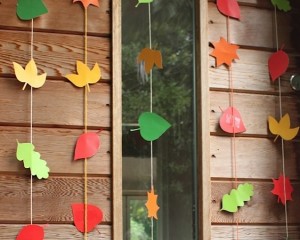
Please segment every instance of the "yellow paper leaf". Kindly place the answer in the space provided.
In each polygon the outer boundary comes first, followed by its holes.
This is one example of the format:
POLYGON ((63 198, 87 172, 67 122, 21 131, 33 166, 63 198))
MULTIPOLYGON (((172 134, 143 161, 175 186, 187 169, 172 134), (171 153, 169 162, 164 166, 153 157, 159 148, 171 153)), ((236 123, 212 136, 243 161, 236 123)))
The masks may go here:
POLYGON ((26 66, 25 69, 19 64, 14 62, 13 63, 15 73, 16 77, 20 82, 24 82, 25 84, 23 88, 23 91, 28 83, 32 88, 39 88, 45 84, 47 74, 45 73, 38 75, 38 73, 36 65, 34 59, 31 59, 26 66))
POLYGON ((268 119, 269 125, 269 129, 272 134, 277 135, 277 137, 280 136, 285 140, 291 140, 296 137, 297 133, 298 135, 299 127, 294 128, 290 128, 290 119, 289 114, 285 114, 281 119, 279 122, 271 116, 270 115, 268 119))

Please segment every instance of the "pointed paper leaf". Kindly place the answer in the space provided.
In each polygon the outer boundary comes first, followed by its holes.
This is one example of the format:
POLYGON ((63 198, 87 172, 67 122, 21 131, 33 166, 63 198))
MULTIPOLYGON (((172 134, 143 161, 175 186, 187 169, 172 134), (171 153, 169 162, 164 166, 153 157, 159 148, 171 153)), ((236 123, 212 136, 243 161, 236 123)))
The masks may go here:
POLYGON ((142 62, 142 61, 144 62, 145 70, 146 73, 149 74, 155 64, 159 69, 161 69, 163 68, 162 63, 162 57, 161 52, 157 50, 153 50, 149 48, 145 48, 143 49, 142 49, 137 59, 138 63, 142 62))
POLYGON ((271 191, 273 194, 278 196, 278 201, 279 203, 279 199, 284 206, 288 200, 292 200, 292 196, 291 195, 294 189, 293 188, 290 182, 290 181, 289 177, 285 177, 282 175, 281 174, 278 180, 274 179, 273 180, 274 187, 272 191, 271 191))
POLYGON ((275 53, 272 54, 269 59, 268 64, 269 71, 272 81, 274 81, 283 74, 285 73, 288 67, 289 63, 289 58, 287 54, 282 50, 280 50, 275 53))
POLYGON ((224 131, 228 133, 241 133, 246 131, 246 129, 245 127, 241 116, 237 109, 233 107, 228 107, 222 114, 222 115, 219 122, 222 129, 224 131))
POLYGON ((22 228, 18 234, 16 240, 43 240, 44 238, 44 230, 41 226, 35 225, 27 225, 22 228))
MULTIPOLYGON (((101 209, 100 209, 96 206, 89 204, 87 206, 87 232, 91 232, 96 226, 102 222, 103 218, 103 213, 101 209)), ((85 232, 85 223, 84 225, 85 219, 85 213, 84 215, 85 209, 85 205, 82 203, 75 203, 77 204, 72 204, 72 209, 74 222, 77 229, 81 232, 85 232)))
POLYGON ((272 4, 280 10, 282 10, 286 12, 291 10, 291 6, 289 0, 271 0, 272 4))
POLYGON ((136 6, 134 7, 138 7, 140 3, 141 4, 146 3, 150 3, 154 1, 152 0, 138 0, 138 2, 136 6))
POLYGON ((269 127, 270 132, 275 135, 280 136, 285 140, 291 140, 296 137, 297 133, 298 135, 299 127, 294 128, 290 128, 290 119, 289 114, 285 114, 279 122, 271 116, 268 117, 269 127))
POLYGON ((30 20, 48 12, 48 11, 45 5, 42 0, 18 0, 17 7, 17 16, 22 20, 30 20))
POLYGON ((217 5, 218 9, 221 13, 225 15, 233 18, 240 19, 240 8, 237 1, 235 0, 217 0, 217 5))
POLYGON ((73 3, 77 2, 81 2, 83 5, 85 9, 87 9, 89 5, 93 5, 97 7, 99 7, 99 0, 73 0, 73 3))
POLYGON ((147 141, 153 141, 157 139, 166 131, 171 127, 170 123, 160 116, 158 114, 149 112, 145 112, 140 115, 138 121, 140 128, 140 133, 143 139, 147 141))
POLYGON ((77 140, 75 151, 74 161, 75 160, 87 158, 94 156, 97 152, 100 146, 99 136, 95 133, 90 132, 88 133, 81 134, 77 140))
POLYGON ((158 209, 159 211, 159 206, 157 205, 157 201, 158 195, 154 194, 154 187, 152 187, 150 192, 147 192, 148 199, 145 205, 147 207, 148 211, 148 218, 153 218, 158 219, 157 214, 158 209))
POLYGON ((223 37, 221 37, 219 42, 216 42, 212 43, 215 49, 213 51, 210 55, 216 58, 216 65, 217 67, 223 64, 226 64, 227 66, 231 66, 232 61, 235 59, 239 59, 238 55, 237 54, 237 50, 239 47, 239 46, 232 44, 228 43, 223 37))

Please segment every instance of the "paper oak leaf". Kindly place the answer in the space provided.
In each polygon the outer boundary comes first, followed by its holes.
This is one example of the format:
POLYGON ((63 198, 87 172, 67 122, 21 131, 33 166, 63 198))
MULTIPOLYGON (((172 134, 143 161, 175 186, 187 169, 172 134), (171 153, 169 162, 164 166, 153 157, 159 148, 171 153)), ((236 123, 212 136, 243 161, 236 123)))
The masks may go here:
POLYGON ((16 77, 20 82, 24 82, 23 90, 25 89, 27 84, 34 88, 39 88, 45 84, 47 74, 45 73, 41 74, 43 75, 38 75, 38 72, 34 59, 31 59, 27 64, 25 68, 25 69, 20 65, 17 63, 13 62, 14 69, 16 77))
POLYGON ((211 44, 214 46, 214 50, 213 51, 210 55, 216 58, 216 65, 217 67, 223 64, 225 64, 230 67, 231 66, 231 62, 235 59, 239 59, 239 58, 236 51, 239 47, 239 46, 232 44, 228 43, 223 37, 221 37, 219 42, 215 42, 211 44))
POLYGON ((280 136, 285 140, 291 140, 296 137, 297 133, 298 135, 299 127, 294 128, 290 128, 290 118, 289 114, 285 114, 280 120, 278 123, 277 120, 271 116, 268 117, 269 127, 270 132, 275 135, 277 135, 274 141, 276 141, 278 137, 279 136, 280 136))
POLYGON ((77 70, 78 74, 69 74, 65 76, 69 81, 71 81, 74 85, 78 87, 82 87, 87 86, 89 90, 89 84, 93 84, 98 82, 100 80, 101 76, 101 71, 99 66, 96 62, 92 70, 90 70, 88 66, 82 62, 81 61, 77 61, 77 70))
POLYGON ((42 0, 18 0, 17 7, 17 16, 22 20, 30 20, 48 12, 48 11, 45 5, 42 0))
POLYGON ((138 0, 138 2, 136 6, 134 7, 138 7, 140 5, 138 4, 146 3, 150 3, 154 1, 152 0, 138 0))
POLYGON ((268 61, 268 65, 269 71, 271 78, 272 81, 274 81, 283 74, 285 73, 288 67, 289 63, 289 57, 282 49, 271 55, 268 61))
POLYGON ((156 140, 166 131, 171 127, 171 124, 163 118, 157 114, 156 113, 148 112, 143 112, 139 117, 138 121, 140 129, 140 133, 143 139, 147 141, 152 141, 156 140))
POLYGON ((89 5, 93 5, 97 7, 99 7, 99 0, 73 0, 73 3, 77 2, 81 2, 83 5, 85 9, 87 9, 89 5))
MULTIPOLYGON (((101 209, 96 206, 89 204, 87 206, 87 232, 91 232, 96 226, 102 222, 103 218, 103 213, 101 209)), ((74 203, 76 204, 72 204, 72 208, 74 223, 76 227, 79 232, 85 232, 85 204, 81 203, 74 203)))
POLYGON ((16 155, 16 156, 19 161, 23 161, 24 167, 26 168, 30 168, 32 177, 33 176, 37 176, 38 179, 43 179, 41 178, 47 179, 49 176, 49 168, 47 167, 47 163, 46 161, 41 159, 40 156, 39 152, 34 151, 35 146, 31 143, 18 143, 16 155))
POLYGON ((273 181, 274 187, 272 191, 271 191, 273 194, 278 196, 278 201, 279 203, 279 199, 284 206, 288 200, 292 200, 292 196, 291 196, 294 189, 293 188, 290 182, 290 181, 289 177, 285 177, 282 175, 281 174, 278 180, 274 179, 272 179, 273 181))
POLYGON ((159 69, 161 69, 163 68, 162 63, 162 56, 160 51, 158 50, 153 50, 149 48, 146 48, 142 49, 137 58, 138 63, 143 62, 144 62, 145 71, 148 75, 155 64, 159 69))
POLYGON ((217 5, 218 9, 221 13, 225 15, 233 18, 240 19, 240 8, 238 2, 235 0, 217 0, 217 5))
POLYGON ((159 211, 159 206, 157 205, 157 201, 158 195, 154 194, 154 188, 153 185, 150 192, 147 192, 147 201, 145 205, 147 207, 148 211, 148 218, 153 218, 158 219, 157 214, 158 209, 159 211))
POLYGON ((87 133, 81 134, 77 140, 75 151, 74 160, 82 159, 87 158, 94 156, 97 152, 100 146, 99 136, 96 133, 91 132, 87 133))
POLYGON ((241 133, 246 131, 242 118, 239 112, 236 108, 232 107, 228 107, 222 114, 222 115, 219 122, 222 130, 228 133, 241 133))
POLYGON ((291 6, 289 0, 271 0, 272 4, 280 10, 282 10, 286 12, 291 10, 291 6))
POLYGON ((44 230, 41 226, 35 225, 29 225, 25 226, 20 230, 16 239, 17 240, 43 240, 44 238, 44 230))
POLYGON ((244 202, 247 201, 251 200, 250 199, 254 194, 253 190, 254 188, 252 184, 246 183, 244 184, 240 184, 237 189, 232 189, 230 193, 231 194, 225 194, 222 198, 222 210, 233 213, 238 211, 238 207, 240 207, 244 206, 244 202))

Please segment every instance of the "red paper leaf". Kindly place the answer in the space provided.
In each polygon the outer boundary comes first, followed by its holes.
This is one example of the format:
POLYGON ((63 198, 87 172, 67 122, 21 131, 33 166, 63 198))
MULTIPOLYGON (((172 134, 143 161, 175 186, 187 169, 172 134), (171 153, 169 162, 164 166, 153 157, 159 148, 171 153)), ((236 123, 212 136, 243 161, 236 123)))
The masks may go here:
POLYGON ((237 1, 235 0, 217 0, 217 6, 220 12, 225 15, 233 18, 240 19, 240 8, 237 1))
POLYGON ((246 131, 246 129, 243 122, 240 114, 237 109, 236 109, 233 107, 228 107, 223 113, 220 119, 220 127, 221 127, 223 131, 230 133, 240 133, 246 131))
POLYGON ((44 229, 41 227, 37 225, 26 225, 28 226, 24 226, 20 231, 16 239, 17 240, 43 240, 44 238, 44 229))
POLYGON ((279 77, 286 72, 287 69, 289 64, 289 57, 282 49, 271 55, 268 62, 269 71, 272 81, 276 80, 279 77))
POLYGON ((292 196, 291 195, 294 189, 293 188, 290 182, 290 181, 289 177, 285 177, 282 175, 281 174, 278 180, 274 179, 272 179, 273 181, 274 187, 272 191, 271 191, 273 194, 278 196, 278 201, 279 203, 279 199, 283 205, 285 205, 287 200, 292 200, 292 196), (284 187, 285 184, 285 189, 284 187), (286 194, 283 193, 285 192, 286 194))
POLYGON ((92 157, 93 156, 97 153, 98 150, 100 145, 99 136, 95 133, 89 132, 91 133, 87 133, 81 134, 77 140, 75 151, 74 160, 75 160, 92 157))
MULTIPOLYGON (((96 206, 89 204, 87 206, 87 232, 89 232, 93 230, 96 226, 102 222, 103 216, 103 212, 96 206)), ((75 203, 77 204, 72 204, 73 217, 76 228, 81 232, 85 232, 85 228, 84 219, 85 219, 84 212, 84 206, 86 206, 82 203, 75 203)))

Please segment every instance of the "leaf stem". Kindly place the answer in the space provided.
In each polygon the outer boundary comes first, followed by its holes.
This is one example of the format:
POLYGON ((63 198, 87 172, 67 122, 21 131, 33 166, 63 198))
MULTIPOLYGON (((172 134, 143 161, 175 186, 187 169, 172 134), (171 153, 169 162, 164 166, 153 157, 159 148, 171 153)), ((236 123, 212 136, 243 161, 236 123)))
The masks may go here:
POLYGON ((27 85, 27 83, 25 83, 22 89, 22 90, 26 90, 25 89, 27 85))
POLYGON ((278 139, 279 135, 278 134, 274 140, 275 143, 277 139, 278 139))
POLYGON ((135 131, 139 131, 140 129, 141 128, 137 128, 135 129, 130 129, 131 132, 135 131))

